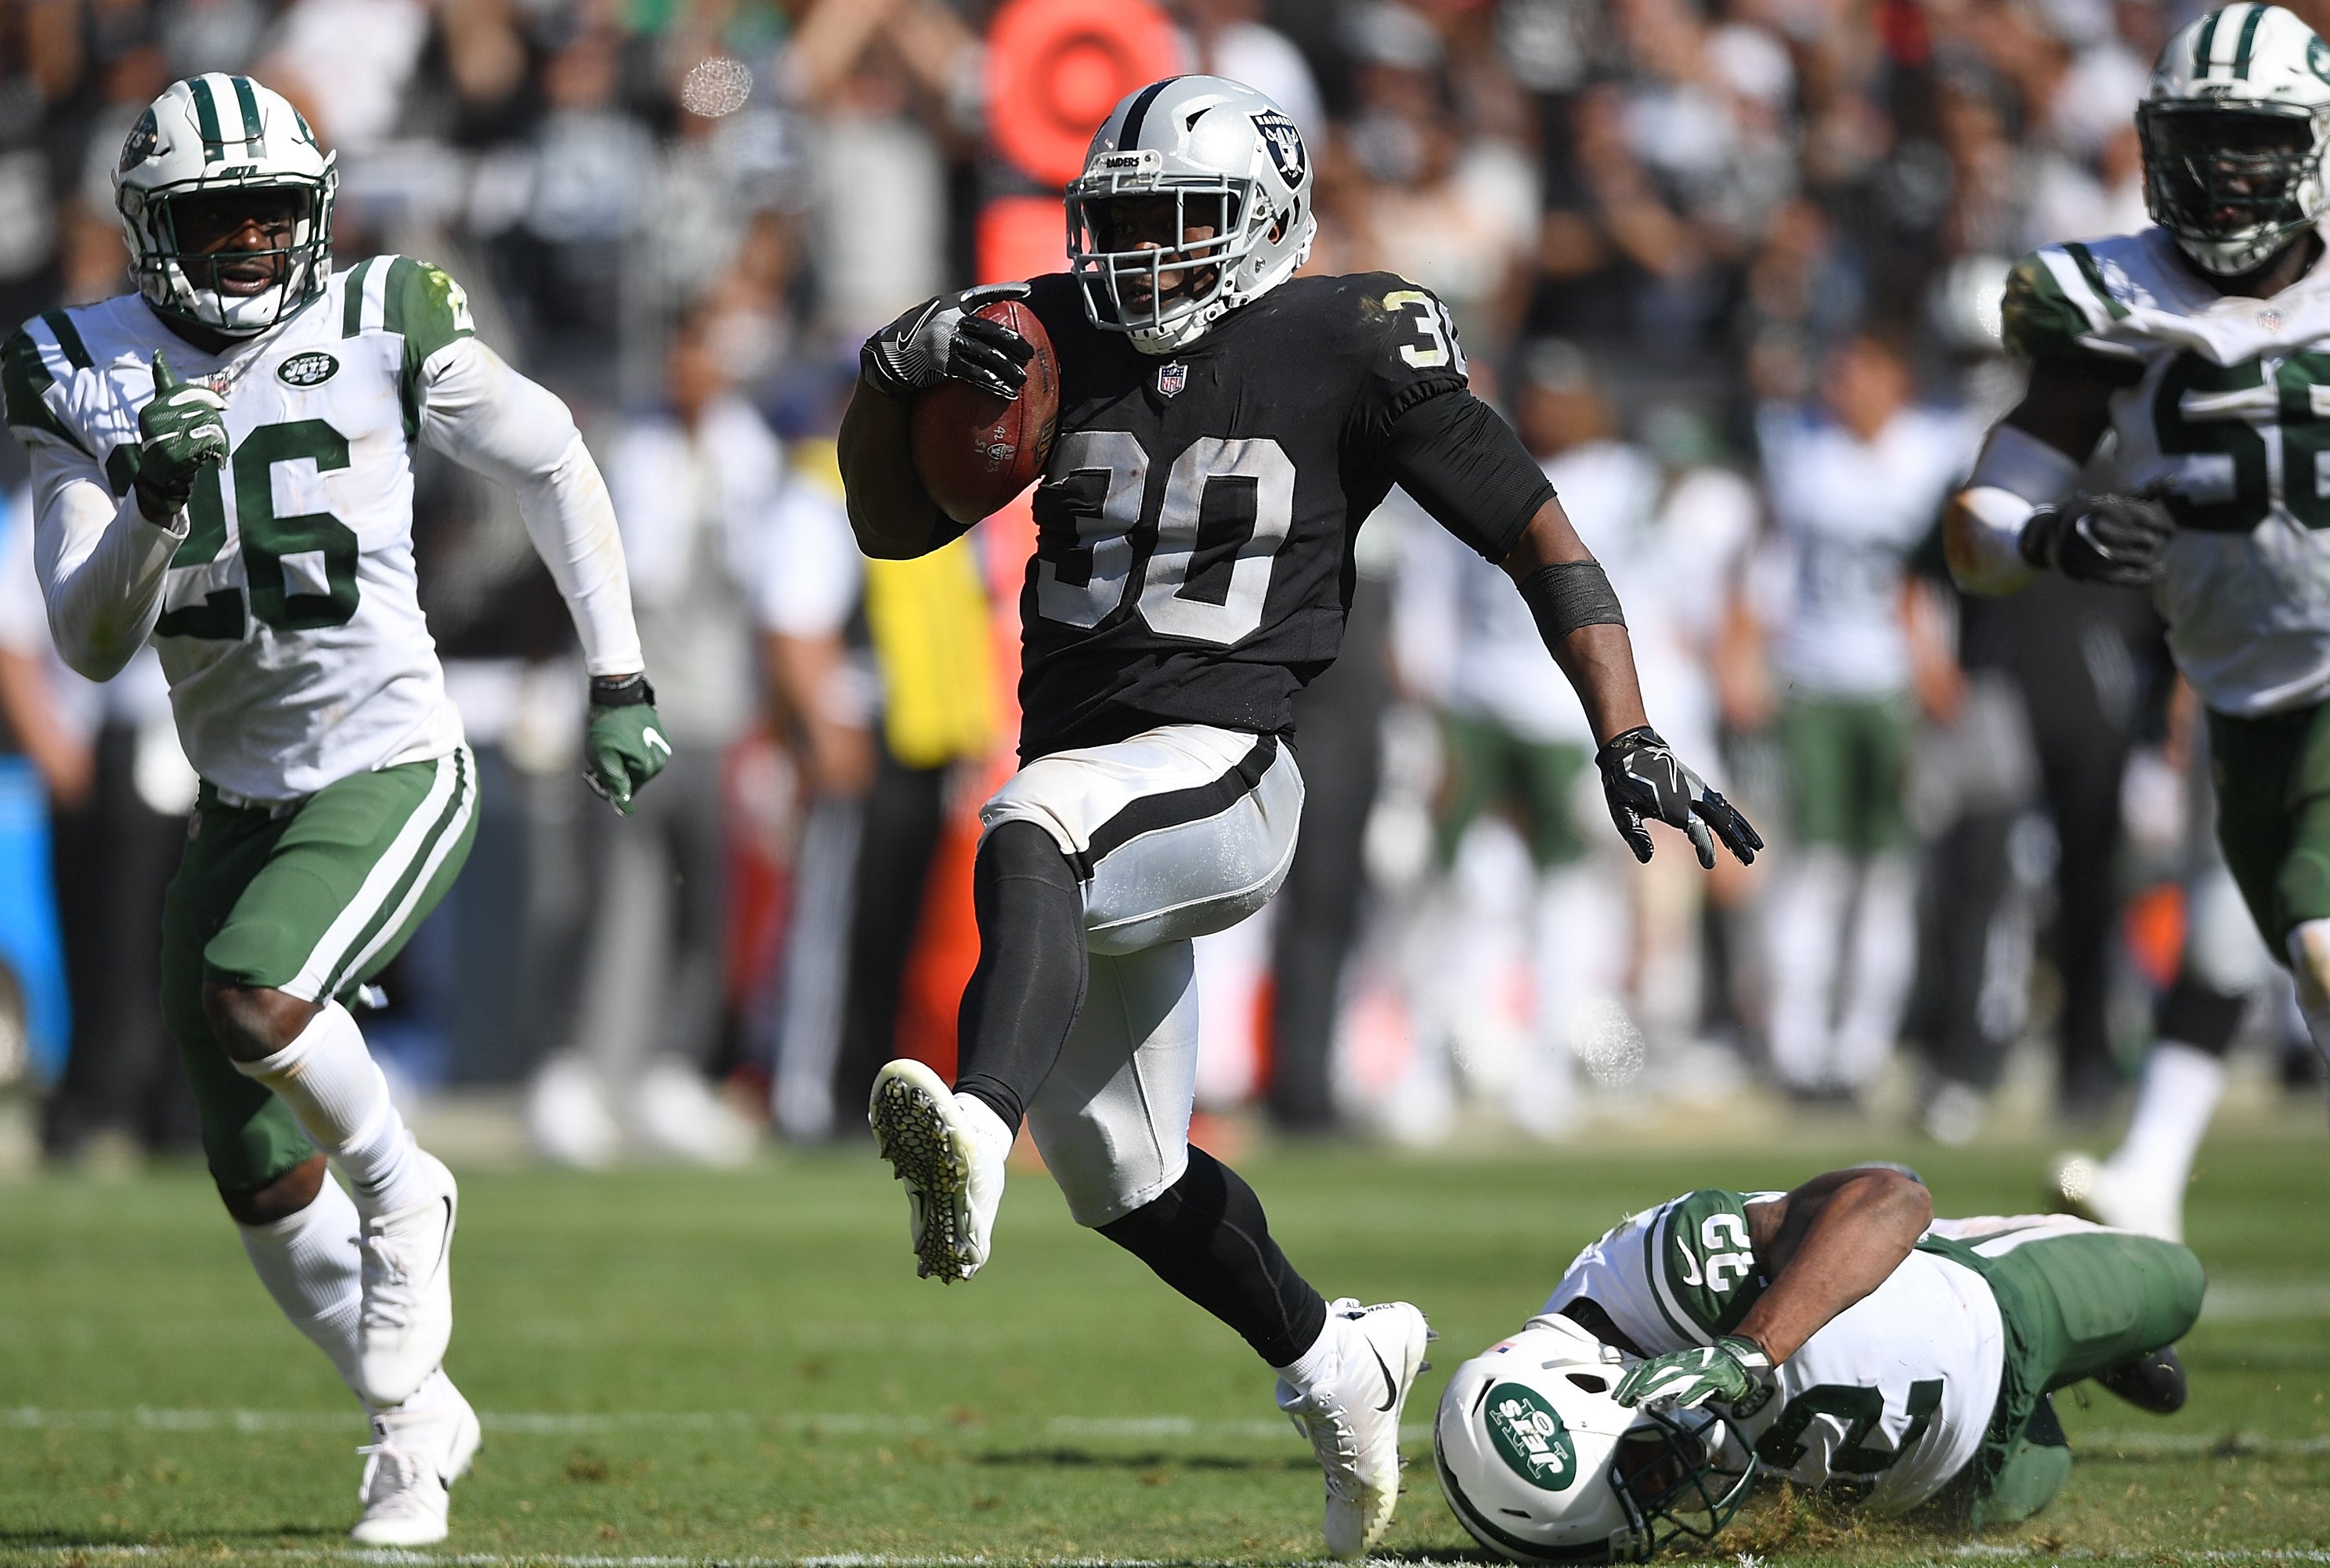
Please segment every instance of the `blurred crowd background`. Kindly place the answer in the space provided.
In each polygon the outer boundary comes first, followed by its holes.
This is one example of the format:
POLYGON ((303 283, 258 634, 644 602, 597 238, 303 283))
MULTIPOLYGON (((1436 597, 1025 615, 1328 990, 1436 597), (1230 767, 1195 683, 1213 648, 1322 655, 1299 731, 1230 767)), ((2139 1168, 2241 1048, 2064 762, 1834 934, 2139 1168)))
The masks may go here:
MULTIPOLYGON (((2155 1031, 2234 1027, 2297 1085, 2313 1068, 2290 1003, 2210 849, 2206 763, 2145 598, 2050 581, 2011 601, 1967 603, 1949 587, 1933 537, 1941 505, 2021 382, 1997 340, 2004 271, 2025 249, 2145 223, 2133 111, 2158 44, 2198 6, 2113 0, 0 0, 0 317, 106 297, 126 287, 109 173, 137 114, 174 77, 249 71, 298 101, 340 160, 339 262, 393 250, 441 263, 466 286, 483 337, 573 404, 616 495, 650 669, 679 758, 626 823, 590 799, 576 776, 583 684, 562 607, 507 500, 457 469, 424 462, 415 512, 425 606, 481 765, 483 826, 459 889, 386 977, 366 1030, 406 1090, 514 1089, 541 1152, 582 1165, 640 1154, 734 1162, 762 1140, 850 1137, 876 1065, 899 1050, 950 1063, 955 1000, 976 948, 967 890, 976 804, 1009 768, 1017 587, 1033 537, 1022 506, 923 563, 867 563, 851 546, 830 443, 865 334, 932 292, 1057 264, 1061 168, 1120 88, 1181 69, 1236 76, 1274 96, 1307 134, 1318 169, 1316 271, 1394 270, 1434 289, 1460 324, 1478 390, 1512 416, 1626 603, 1653 721, 1775 841, 1756 868, 1700 872, 1679 837, 1638 868, 1609 829, 1580 716, 1509 584, 1396 495, 1368 526, 1344 660, 1304 696, 1297 746, 1312 790, 1295 873, 1264 916, 1202 945, 1205 1108, 1428 1145, 1494 1124, 1549 1140, 1694 1105, 1861 1108, 1965 1142, 2005 1109, 2088 1123, 2108 1114, 2155 1031)), ((101 689, 55 663, 31 575, 22 451, 5 442, 0 547, 0 968, 1 1068, 40 1094, 44 1147, 61 1160, 191 1145, 193 1118, 155 1003, 157 912, 193 792, 151 658, 101 689)))

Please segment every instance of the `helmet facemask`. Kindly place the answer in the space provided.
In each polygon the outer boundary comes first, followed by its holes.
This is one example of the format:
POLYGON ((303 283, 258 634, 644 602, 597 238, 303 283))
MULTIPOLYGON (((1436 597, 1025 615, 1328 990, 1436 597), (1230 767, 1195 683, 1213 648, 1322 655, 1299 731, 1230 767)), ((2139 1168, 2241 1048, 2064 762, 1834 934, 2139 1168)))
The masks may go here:
POLYGON ((1088 317, 1099 327, 1130 333, 1141 351, 1160 354, 1187 343, 1258 289, 1239 287, 1241 270, 1258 247, 1296 220, 1294 211, 1271 212, 1255 180, 1226 176, 1208 179, 1161 176, 1152 173, 1113 171, 1083 176, 1070 185, 1066 198, 1070 269, 1084 291, 1088 317), (1191 230, 1209 231, 1191 239, 1191 230))
POLYGON ((199 180, 150 191, 125 185, 119 192, 122 215, 135 241, 132 272, 141 293, 156 312, 231 337, 251 337, 272 328, 323 290, 329 278, 331 249, 330 218, 336 174, 328 168, 322 178, 279 174, 242 181, 199 180), (271 242, 262 249, 214 248, 255 221, 271 242))
POLYGON ((1719 1419, 1708 1411, 1663 1411, 1646 1408, 1640 1412, 1644 1419, 1621 1440, 1605 1478, 1619 1496, 1636 1528, 1634 1557, 1648 1559, 1681 1537, 1706 1544, 1736 1516, 1746 1501, 1757 1465, 1719 1419))
POLYGON ((2199 266, 2217 276, 2237 276, 2262 265, 2320 217, 2325 205, 2323 170, 2324 125, 2317 112, 2294 104, 2145 103, 2136 113, 2143 146, 2147 207, 2154 220, 2175 237, 2181 249, 2199 266))

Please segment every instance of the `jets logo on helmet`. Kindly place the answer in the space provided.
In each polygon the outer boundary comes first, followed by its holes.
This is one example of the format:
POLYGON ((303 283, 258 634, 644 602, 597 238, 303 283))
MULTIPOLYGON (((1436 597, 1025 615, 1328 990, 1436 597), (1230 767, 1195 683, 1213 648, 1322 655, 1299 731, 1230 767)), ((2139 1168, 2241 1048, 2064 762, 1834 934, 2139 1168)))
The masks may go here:
POLYGON ((2147 210, 2197 266, 2216 276, 2239 276, 2262 265, 2316 223, 2330 202, 2325 185, 2324 154, 2330 146, 2330 49, 2298 16, 2276 5, 2235 4, 2210 13, 2178 33, 2164 48, 2136 119, 2142 143, 2147 210))
POLYGON ((133 260, 131 272, 140 292, 156 313, 232 338, 265 332, 322 291, 329 281, 332 214, 336 185, 336 157, 318 147, 312 130, 290 101, 249 77, 213 72, 176 81, 155 100, 126 140, 114 178, 116 201, 133 260), (201 236, 232 231, 247 220, 275 242, 260 250, 205 250, 201 236))
POLYGON ((1272 100, 1226 78, 1191 75, 1153 82, 1120 101, 1093 138, 1083 173, 1066 192, 1071 270, 1081 286, 1087 316, 1099 328, 1128 333, 1140 351, 1162 356, 1196 340, 1226 313, 1261 296, 1293 274, 1307 255, 1316 226, 1312 209, 1312 175, 1298 128, 1272 100))

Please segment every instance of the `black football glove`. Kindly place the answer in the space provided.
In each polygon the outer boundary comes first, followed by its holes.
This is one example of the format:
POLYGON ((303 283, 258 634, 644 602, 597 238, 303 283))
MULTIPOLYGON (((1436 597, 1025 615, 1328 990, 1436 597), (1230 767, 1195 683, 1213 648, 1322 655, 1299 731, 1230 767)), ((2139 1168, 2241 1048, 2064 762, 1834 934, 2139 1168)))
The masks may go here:
POLYGON ((2060 507, 2040 507, 2023 526, 2019 537, 2020 553, 2033 566, 2058 571, 2074 580, 2119 586, 2147 586, 2157 577, 2165 548, 2175 527, 2173 518, 2156 494, 2077 494, 2060 507))
POLYGON ((1034 347, 1011 328, 972 314, 982 306, 999 300, 1025 299, 1031 290, 1024 281, 980 286, 951 296, 941 296, 912 309, 867 341, 861 351, 861 374, 886 394, 901 397, 953 378, 1007 400, 1017 401, 1034 347))
POLYGON ((1743 864, 1750 864, 1765 841, 1742 814, 1677 758, 1662 737, 1646 725, 1615 736, 1596 754, 1608 803, 1618 831, 1640 862, 1652 860, 1654 844, 1644 825, 1647 818, 1658 820, 1688 833, 1703 869, 1714 867, 1716 838, 1743 864))

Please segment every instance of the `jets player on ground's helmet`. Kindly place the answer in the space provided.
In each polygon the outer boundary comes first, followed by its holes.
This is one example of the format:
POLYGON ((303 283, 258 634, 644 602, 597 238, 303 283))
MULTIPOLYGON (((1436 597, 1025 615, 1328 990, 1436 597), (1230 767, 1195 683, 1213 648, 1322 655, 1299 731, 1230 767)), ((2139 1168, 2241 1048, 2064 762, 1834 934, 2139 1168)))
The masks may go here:
POLYGON ((1589 1563, 1642 1561, 1681 1535, 1705 1542, 1731 1519, 1744 1500, 1757 1464, 1716 1415, 1704 1410, 1667 1411, 1621 1407, 1610 1394, 1632 1362, 1576 1322, 1558 1314, 1532 1319, 1520 1332, 1457 1368, 1444 1391, 1435 1422, 1435 1461, 1443 1489, 1454 1512, 1481 1544, 1519 1563, 1589 1563))
POLYGON ((114 178, 116 199, 133 258, 132 273, 141 295, 164 317, 229 337, 250 337, 270 328, 326 288, 331 271, 331 216, 336 183, 336 156, 320 148, 305 119, 285 98, 248 77, 213 72, 175 82, 151 104, 126 140, 114 178))
POLYGON ((2194 263, 2214 276, 2236 276, 2258 268, 2318 220, 2327 204, 2323 160, 2330 141, 2330 47, 2292 12, 2273 5, 2235 4, 2210 13, 2180 32, 2163 50, 2136 119, 2142 143, 2148 211, 2194 263))
POLYGON ((1066 192, 1071 269, 1082 285, 1086 312, 1095 326, 1127 332, 1142 353, 1165 354, 1194 340, 1228 311, 1257 298, 1292 275, 1307 256, 1315 232, 1309 155, 1294 122, 1265 94, 1223 78, 1190 74, 1151 83, 1121 101, 1094 135, 1081 175, 1066 192))

